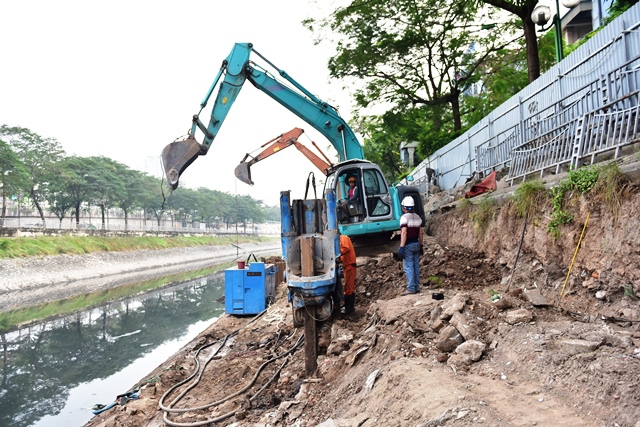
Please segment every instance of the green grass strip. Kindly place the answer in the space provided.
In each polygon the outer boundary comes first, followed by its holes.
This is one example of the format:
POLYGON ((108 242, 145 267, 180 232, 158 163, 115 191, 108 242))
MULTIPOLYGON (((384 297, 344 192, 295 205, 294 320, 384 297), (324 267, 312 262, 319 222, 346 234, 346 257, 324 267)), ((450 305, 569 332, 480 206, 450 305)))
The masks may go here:
POLYGON ((26 237, 8 237, 0 238, 0 259, 67 254, 83 254, 100 252, 166 249, 181 247, 220 245, 267 242, 279 240, 279 237, 268 236, 234 236, 180 236, 167 238, 151 236, 139 237, 111 237, 89 236, 48 236, 26 237))

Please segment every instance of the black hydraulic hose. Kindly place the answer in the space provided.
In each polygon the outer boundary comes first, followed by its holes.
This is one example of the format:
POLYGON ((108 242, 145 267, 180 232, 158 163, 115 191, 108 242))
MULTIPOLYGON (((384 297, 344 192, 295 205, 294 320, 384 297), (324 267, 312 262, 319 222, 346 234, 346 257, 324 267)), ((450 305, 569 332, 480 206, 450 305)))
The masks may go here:
POLYGON ((513 268, 509 277, 509 279, 505 292, 509 292, 508 291, 510 287, 511 281, 514 275, 520 252, 523 244, 528 216, 528 210, 525 214, 525 216, 522 233, 519 245, 514 262, 514 264, 513 268))
POLYGON ((217 354, 224 346, 229 337, 232 337, 238 334, 240 330, 254 322, 264 314, 267 310, 264 310, 244 326, 231 333, 226 335, 218 349, 212 353, 206 361, 201 372, 200 367, 200 362, 198 358, 199 353, 204 349, 214 345, 216 341, 202 346, 197 350, 194 356, 196 367, 192 374, 190 376, 173 386, 163 394, 159 401, 159 408, 164 411, 168 410, 175 404, 190 390, 197 385, 203 373, 204 369, 207 365, 217 354), (169 395, 176 389, 189 381, 199 373, 200 375, 194 384, 186 389, 168 405, 170 406, 166 408, 163 404, 165 398, 169 395))
MULTIPOLYGON (((205 405, 197 407, 178 409, 167 409, 163 415, 163 421, 168 425, 175 427, 196 427, 205 425, 223 420, 232 416, 240 410, 240 406, 227 413, 214 418, 192 423, 180 423, 169 420, 167 416, 169 412, 183 413, 206 409, 210 407, 219 405, 243 393, 251 387, 257 379, 260 373, 266 366, 274 361, 290 354, 298 348, 302 344, 305 334, 301 334, 300 338, 289 350, 282 354, 272 358, 261 365, 252 379, 246 386, 234 393, 218 401, 205 405)), ((257 397, 276 377, 288 362, 288 357, 281 366, 265 385, 248 400, 251 401, 257 397)))
MULTIPOLYGON (((197 386, 204 372, 204 370, 209 363, 225 345, 228 338, 234 336, 242 329, 254 322, 268 310, 264 310, 248 323, 234 332, 227 335, 222 341, 219 347, 211 354, 200 370, 200 362, 198 358, 200 351, 216 343, 215 342, 205 345, 198 349, 195 355, 196 367, 194 371, 188 378, 173 386, 163 394, 159 402, 160 409, 164 411, 163 417, 163 421, 168 425, 176 427, 196 427, 220 421, 234 415, 242 407, 239 407, 228 413, 215 418, 193 423, 180 423, 172 421, 168 419, 168 413, 182 413, 206 409, 213 406, 219 405, 235 397, 249 389, 255 382, 263 369, 270 363, 281 358, 289 355, 297 349, 302 343, 304 338, 304 334, 302 334, 294 345, 287 351, 280 355, 276 356, 265 362, 260 366, 252 379, 247 386, 227 397, 212 403, 198 407, 176 409, 171 407, 185 396, 187 392, 197 386), (164 401, 170 393, 196 376, 199 377, 167 406, 163 405, 164 401)), ((254 399, 273 381, 288 362, 289 358, 288 356, 282 365, 259 391, 249 398, 249 402, 254 399)))

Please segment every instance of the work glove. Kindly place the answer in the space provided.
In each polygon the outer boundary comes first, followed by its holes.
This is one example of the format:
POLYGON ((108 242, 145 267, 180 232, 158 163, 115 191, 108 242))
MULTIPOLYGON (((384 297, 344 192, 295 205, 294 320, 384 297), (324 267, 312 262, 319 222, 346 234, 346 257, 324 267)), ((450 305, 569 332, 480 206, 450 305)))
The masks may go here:
POLYGON ((405 257, 405 247, 399 247, 398 252, 399 257, 402 259, 406 258, 405 257))
POLYGON ((424 254, 424 249, 422 244, 420 244, 419 248, 419 252, 420 256, 423 256, 424 254))

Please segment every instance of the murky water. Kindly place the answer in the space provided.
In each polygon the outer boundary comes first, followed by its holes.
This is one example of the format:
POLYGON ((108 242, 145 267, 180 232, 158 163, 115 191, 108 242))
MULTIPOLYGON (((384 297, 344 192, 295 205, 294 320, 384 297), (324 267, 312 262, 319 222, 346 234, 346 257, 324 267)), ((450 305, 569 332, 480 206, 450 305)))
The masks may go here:
POLYGON ((217 273, 212 276, 83 312, 69 317, 34 325, 2 336, 2 382, 0 386, 0 426, 35 427, 82 426, 93 416, 91 408, 98 403, 106 405, 114 401, 117 395, 127 392, 154 369, 186 344, 224 313, 224 303, 216 301, 224 295, 224 273, 217 273))

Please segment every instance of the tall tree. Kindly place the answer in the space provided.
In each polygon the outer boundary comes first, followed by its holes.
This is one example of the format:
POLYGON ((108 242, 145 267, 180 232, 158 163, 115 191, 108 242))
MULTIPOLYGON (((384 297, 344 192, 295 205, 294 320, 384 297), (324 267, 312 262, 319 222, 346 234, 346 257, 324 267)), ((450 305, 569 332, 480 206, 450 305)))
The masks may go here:
MULTIPOLYGON (((141 172, 127 168, 125 168, 121 173, 121 177, 123 184, 123 196, 118 199, 117 206, 124 212, 125 230, 129 230, 129 216, 132 210, 144 207, 145 193, 145 189, 144 182, 145 176, 150 177, 141 172)), ((159 199, 160 188, 158 186, 155 193, 157 198, 159 199)))
POLYGON ((101 224, 102 229, 106 229, 105 212, 108 208, 118 206, 119 202, 125 197, 125 189, 124 174, 128 167, 111 159, 102 156, 90 158, 95 163, 96 167, 92 174, 92 178, 95 182, 96 191, 94 197, 93 203, 99 206, 101 210, 101 224))
POLYGON ((7 197, 14 196, 20 196, 25 189, 28 189, 28 172, 26 168, 15 153, 7 143, 0 139, 0 192, 2 199, 2 207, 0 225, 4 223, 7 207, 7 197))
MULTIPOLYGON (((366 108, 374 104, 381 104, 400 111, 416 106, 436 107, 446 105, 451 113, 454 131, 461 129, 460 96, 479 79, 477 71, 486 59, 512 42, 503 32, 499 39, 495 31, 481 31, 481 25, 477 24, 479 13, 476 0, 459 0, 453 3, 434 0, 353 0, 348 7, 339 8, 333 12, 326 22, 320 22, 322 29, 330 28, 338 37, 335 55, 329 61, 330 77, 341 79, 356 79, 363 82, 363 86, 356 89, 355 99, 358 106, 366 108)), ((308 19, 305 24, 312 30, 317 21, 308 19)))
POLYGON ((87 207, 102 195, 100 186, 104 185, 104 180, 100 172, 100 159, 93 157, 84 157, 72 156, 65 158, 59 162, 58 178, 61 191, 58 193, 61 200, 71 200, 73 205, 76 222, 77 227, 80 222, 80 215, 82 207, 87 207))
POLYGON ((493 6, 506 11, 520 19, 524 33, 528 75, 529 82, 532 82, 540 76, 541 71, 541 67, 538 46, 538 39, 536 33, 536 25, 533 21, 531 16, 533 11, 539 0, 480 0, 482 3, 493 6))
POLYGON ((29 185, 28 190, 29 196, 35 208, 37 209, 43 223, 46 221, 42 207, 40 202, 45 198, 47 182, 46 177, 52 172, 51 168, 64 156, 64 151, 58 141, 53 138, 44 138, 26 128, 18 127, 10 127, 3 124, 0 128, 0 138, 4 139, 13 149, 28 171, 29 177, 29 185))

